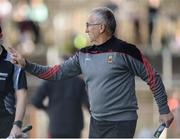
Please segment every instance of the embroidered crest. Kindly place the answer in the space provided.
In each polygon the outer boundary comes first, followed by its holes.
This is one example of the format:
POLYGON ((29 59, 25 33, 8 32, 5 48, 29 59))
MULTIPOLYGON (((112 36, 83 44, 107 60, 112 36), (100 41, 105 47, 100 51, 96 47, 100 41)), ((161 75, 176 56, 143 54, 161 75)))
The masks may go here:
POLYGON ((110 63, 112 63, 112 55, 108 56, 107 62, 110 63))

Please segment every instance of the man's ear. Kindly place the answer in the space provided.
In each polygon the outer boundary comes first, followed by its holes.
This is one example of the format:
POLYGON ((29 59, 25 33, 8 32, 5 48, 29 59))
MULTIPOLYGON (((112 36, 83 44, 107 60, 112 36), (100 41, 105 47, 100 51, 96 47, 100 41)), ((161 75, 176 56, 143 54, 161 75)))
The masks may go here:
POLYGON ((100 33, 106 32, 105 31, 106 27, 103 23, 100 27, 100 33))

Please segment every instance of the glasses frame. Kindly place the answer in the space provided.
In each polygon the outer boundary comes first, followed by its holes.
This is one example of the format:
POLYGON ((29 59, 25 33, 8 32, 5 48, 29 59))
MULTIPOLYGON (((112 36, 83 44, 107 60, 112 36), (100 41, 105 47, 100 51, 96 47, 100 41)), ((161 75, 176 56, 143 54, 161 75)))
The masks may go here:
POLYGON ((101 25, 101 23, 88 23, 87 21, 86 26, 87 28, 91 26, 101 25))

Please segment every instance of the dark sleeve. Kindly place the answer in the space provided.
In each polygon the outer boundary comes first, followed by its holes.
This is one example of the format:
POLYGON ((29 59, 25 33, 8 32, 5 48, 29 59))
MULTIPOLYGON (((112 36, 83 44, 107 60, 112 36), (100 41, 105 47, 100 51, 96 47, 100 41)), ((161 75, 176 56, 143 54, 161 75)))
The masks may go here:
POLYGON ((31 104, 37 108, 45 110, 47 109, 47 105, 46 107, 43 103, 44 100, 47 96, 48 90, 49 92, 48 82, 46 81, 42 83, 34 93, 30 99, 31 103, 31 104))
POLYGON ((27 83, 26 76, 24 70, 23 70, 20 68, 16 66, 14 66, 13 81, 13 85, 15 90, 23 89, 27 89, 27 83))
POLYGON ((80 78, 81 84, 81 97, 82 95, 81 100, 82 104, 89 110, 90 110, 89 100, 86 88, 84 80, 80 78))

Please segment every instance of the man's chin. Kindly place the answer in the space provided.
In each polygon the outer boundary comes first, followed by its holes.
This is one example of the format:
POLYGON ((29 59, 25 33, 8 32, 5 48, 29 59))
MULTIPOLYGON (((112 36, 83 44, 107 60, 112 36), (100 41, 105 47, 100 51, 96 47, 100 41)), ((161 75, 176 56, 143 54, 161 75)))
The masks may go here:
POLYGON ((89 41, 90 43, 94 43, 95 41, 95 40, 89 37, 89 41))
POLYGON ((92 43, 96 40, 91 39, 90 38, 90 42, 92 43))

